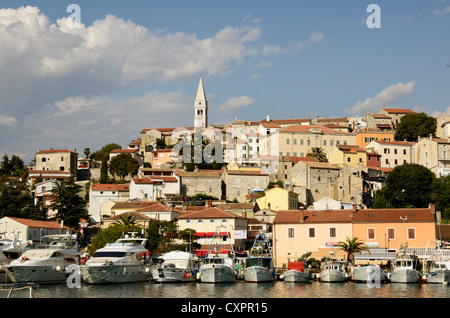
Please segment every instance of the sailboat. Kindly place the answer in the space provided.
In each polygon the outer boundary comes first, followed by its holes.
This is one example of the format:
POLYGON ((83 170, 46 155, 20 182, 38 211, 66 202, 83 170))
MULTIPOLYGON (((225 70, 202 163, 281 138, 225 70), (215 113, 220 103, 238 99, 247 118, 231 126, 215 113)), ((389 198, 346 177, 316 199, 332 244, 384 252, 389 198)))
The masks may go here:
POLYGON ((231 283, 236 281, 237 274, 235 268, 235 255, 229 232, 219 232, 219 229, 225 226, 219 226, 214 233, 204 261, 200 268, 200 280, 204 283, 231 283), (231 250, 224 249, 224 241, 230 241, 231 250))
POLYGON ((256 237, 252 248, 249 257, 245 259, 244 280, 247 282, 270 282, 275 280, 275 272, 272 253, 267 238, 265 234, 261 233, 256 237))

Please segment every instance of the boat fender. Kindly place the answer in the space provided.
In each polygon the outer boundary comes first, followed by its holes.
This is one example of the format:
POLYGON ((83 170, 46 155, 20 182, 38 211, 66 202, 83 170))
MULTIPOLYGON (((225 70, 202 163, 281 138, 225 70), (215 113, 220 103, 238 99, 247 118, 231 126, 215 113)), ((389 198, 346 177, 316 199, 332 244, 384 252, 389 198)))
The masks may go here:
POLYGON ((148 268, 147 266, 145 269, 145 272, 147 272, 147 274, 150 270, 149 266, 148 268))
POLYGON ((187 271, 184 275, 185 278, 189 278, 190 276, 190 275, 187 271))
POLYGON ((56 266, 55 270, 59 272, 60 270, 61 272, 61 268, 62 269, 60 265, 59 265, 57 266, 56 266))
POLYGON ((284 275, 282 274, 278 277, 282 280, 284 279, 284 275))

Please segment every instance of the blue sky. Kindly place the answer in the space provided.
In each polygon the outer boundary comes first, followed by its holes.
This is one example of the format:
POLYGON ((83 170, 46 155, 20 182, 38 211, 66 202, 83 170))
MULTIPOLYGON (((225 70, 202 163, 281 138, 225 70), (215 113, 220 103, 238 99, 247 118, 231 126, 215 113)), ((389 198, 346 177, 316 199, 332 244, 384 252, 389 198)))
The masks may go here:
POLYGON ((111 141, 125 146, 145 128, 193 126, 193 106, 199 78, 203 78, 210 109, 210 123, 231 123, 235 118, 261 120, 268 114, 273 118, 340 117, 378 111, 382 106, 408 108, 435 116, 450 114, 449 90, 450 78, 450 0, 412 1, 255 1, 75 1, 8 1, 2 0, 0 10, 0 110, 0 154, 18 154, 28 163, 38 149, 63 148, 82 150, 87 147, 95 151, 111 141), (79 29, 68 29, 66 20, 71 14, 66 8, 73 3, 79 5, 83 27, 79 29), (381 28, 367 28, 366 19, 371 15, 365 10, 372 2, 381 8, 381 28))

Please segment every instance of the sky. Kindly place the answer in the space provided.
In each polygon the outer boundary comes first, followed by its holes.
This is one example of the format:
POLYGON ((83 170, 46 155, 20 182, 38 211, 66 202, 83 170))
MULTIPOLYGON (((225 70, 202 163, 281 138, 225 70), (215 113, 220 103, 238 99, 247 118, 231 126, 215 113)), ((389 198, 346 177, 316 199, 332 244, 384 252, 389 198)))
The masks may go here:
POLYGON ((193 107, 199 81, 202 77, 209 106, 209 124, 230 124, 236 119, 259 121, 269 115, 273 119, 326 117, 363 116, 366 111, 377 113, 382 107, 407 108, 434 116, 450 115, 449 85, 450 81, 450 0, 394 1, 333 0, 305 1, 234 0, 222 1, 191 0, 141 1, 27 0, 0 0, 0 155, 19 155, 27 165, 39 149, 76 149, 82 157, 84 147, 94 151, 111 142, 118 143, 125 149, 128 143, 137 138, 142 129, 193 126, 194 114, 193 107), (377 5, 377 10, 368 9, 371 4, 377 5))

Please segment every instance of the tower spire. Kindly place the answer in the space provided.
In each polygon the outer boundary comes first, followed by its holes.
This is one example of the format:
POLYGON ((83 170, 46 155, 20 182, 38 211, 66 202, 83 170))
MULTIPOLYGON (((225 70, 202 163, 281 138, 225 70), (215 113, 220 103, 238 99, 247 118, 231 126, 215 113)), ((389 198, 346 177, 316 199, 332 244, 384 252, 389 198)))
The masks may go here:
POLYGON ((194 109, 195 113, 194 118, 194 127, 197 128, 206 128, 207 126, 208 117, 207 113, 208 109, 208 103, 207 101, 205 92, 202 78, 200 78, 200 80, 194 105, 194 109))

